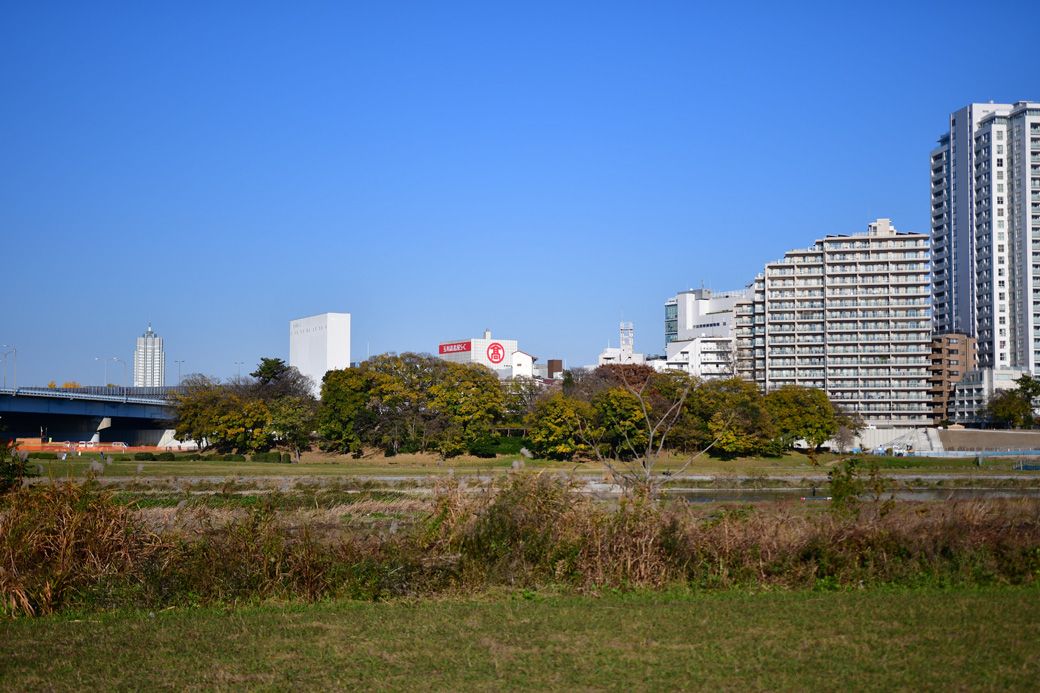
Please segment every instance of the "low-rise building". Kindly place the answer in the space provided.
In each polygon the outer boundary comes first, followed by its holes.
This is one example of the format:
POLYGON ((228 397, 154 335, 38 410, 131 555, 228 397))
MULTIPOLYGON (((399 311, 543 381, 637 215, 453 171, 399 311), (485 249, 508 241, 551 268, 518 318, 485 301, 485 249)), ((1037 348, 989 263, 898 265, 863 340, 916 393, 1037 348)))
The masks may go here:
POLYGON ((969 372, 954 386, 949 407, 949 418, 954 422, 960 424, 979 424, 986 422, 986 407, 989 401, 997 392, 1016 389, 1018 379, 1028 371, 1020 369, 1001 369, 981 368, 969 372))

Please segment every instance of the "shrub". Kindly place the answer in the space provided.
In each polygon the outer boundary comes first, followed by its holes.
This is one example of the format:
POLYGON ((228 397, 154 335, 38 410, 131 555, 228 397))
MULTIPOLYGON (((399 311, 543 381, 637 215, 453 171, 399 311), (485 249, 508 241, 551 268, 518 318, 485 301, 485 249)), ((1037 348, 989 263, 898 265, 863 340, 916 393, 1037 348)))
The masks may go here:
POLYGON ((501 436, 495 442, 494 449, 496 454, 505 455, 516 455, 520 454, 521 449, 525 447, 530 447, 530 443, 526 438, 517 436, 501 436))
POLYGON ((291 454, 284 451, 281 455, 281 463, 287 464, 291 464, 293 460, 291 454))
POLYGON ((129 510, 112 502, 111 496, 88 485, 61 484, 21 489, 15 493, 0 520, 0 562, 5 567, 0 573, 0 610, 12 614, 30 615, 52 613, 71 597, 132 576, 136 565, 157 548, 156 538, 133 523, 129 510))
POLYGON ((0 440, 0 494, 3 494, 22 485, 23 478, 36 476, 27 464, 28 454, 18 452, 16 442, 5 440, 0 440))
POLYGON ((29 452, 27 457, 33 459, 50 460, 54 460, 58 459, 57 453, 51 452, 29 452))
POLYGON ((468 448, 469 453, 479 458, 492 458, 496 457, 497 451, 497 440, 489 436, 485 436, 476 439, 469 443, 468 448))
POLYGON ((156 457, 154 453, 148 452, 136 452, 133 456, 134 461, 155 461, 156 457))
POLYGON ((281 453, 274 451, 270 452, 260 452, 252 454, 250 458, 252 462, 273 463, 280 463, 282 458, 281 453))
POLYGON ((160 461, 175 461, 177 458, 173 452, 167 451, 158 454, 155 456, 155 460, 160 461))

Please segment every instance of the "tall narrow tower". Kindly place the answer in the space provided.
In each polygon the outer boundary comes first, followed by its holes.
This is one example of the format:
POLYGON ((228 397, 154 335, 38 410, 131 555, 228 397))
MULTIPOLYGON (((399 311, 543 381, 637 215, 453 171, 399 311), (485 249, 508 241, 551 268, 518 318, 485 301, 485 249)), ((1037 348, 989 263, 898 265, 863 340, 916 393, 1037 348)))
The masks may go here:
POLYGON ((620 322, 620 340, 619 345, 622 354, 630 357, 634 350, 634 327, 632 322, 620 322))
POLYGON ((134 357, 134 374, 133 383, 134 387, 161 387, 165 385, 165 358, 162 338, 155 333, 150 323, 146 332, 137 339, 134 357))

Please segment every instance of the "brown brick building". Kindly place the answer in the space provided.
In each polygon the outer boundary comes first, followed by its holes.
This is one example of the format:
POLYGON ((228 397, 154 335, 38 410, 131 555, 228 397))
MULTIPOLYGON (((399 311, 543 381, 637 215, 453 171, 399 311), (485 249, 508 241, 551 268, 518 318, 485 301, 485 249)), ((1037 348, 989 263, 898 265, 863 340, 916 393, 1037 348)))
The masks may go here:
POLYGON ((930 378, 930 390, 932 397, 932 410, 933 420, 937 423, 951 418, 949 409, 953 388, 967 373, 977 368, 977 347, 975 338, 962 334, 944 334, 933 337, 931 347, 930 378))

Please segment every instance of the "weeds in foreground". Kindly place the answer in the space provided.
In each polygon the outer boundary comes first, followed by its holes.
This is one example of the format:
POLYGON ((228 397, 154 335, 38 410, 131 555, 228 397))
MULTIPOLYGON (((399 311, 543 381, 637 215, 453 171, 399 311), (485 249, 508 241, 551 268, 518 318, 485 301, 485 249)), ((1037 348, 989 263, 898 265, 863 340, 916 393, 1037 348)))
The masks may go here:
MULTIPOLYGON (((708 511, 678 502, 658 502, 644 496, 625 497, 615 508, 593 501, 563 476, 520 473, 475 491, 451 481, 437 489, 432 509, 402 527, 395 521, 347 527, 334 523, 292 523, 270 503, 233 511, 191 506, 175 511, 170 521, 156 529, 97 485, 59 485, 24 488, 7 495, 0 509, 0 598, 7 615, 47 614, 68 605, 81 608, 138 607, 345 597, 367 599, 479 591, 501 587, 528 589, 548 587, 590 592, 608 589, 656 589, 671 586, 837 589, 872 584, 1023 584, 1040 580, 1040 500, 1029 499, 888 505, 877 492, 874 500, 858 501, 856 513, 793 512, 783 504, 767 510, 750 506, 708 511)), ((870 478, 853 478, 869 492, 870 478)))

